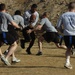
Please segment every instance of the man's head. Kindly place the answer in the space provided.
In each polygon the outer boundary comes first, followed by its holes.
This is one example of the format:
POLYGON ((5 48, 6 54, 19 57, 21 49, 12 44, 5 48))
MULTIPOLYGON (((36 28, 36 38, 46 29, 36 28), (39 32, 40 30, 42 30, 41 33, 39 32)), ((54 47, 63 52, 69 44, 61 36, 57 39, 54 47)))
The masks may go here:
POLYGON ((68 7, 69 11, 74 10, 75 10, 75 2, 70 2, 68 5, 68 7))
POLYGON ((30 22, 34 22, 36 18, 36 17, 33 13, 30 17, 30 22))
POLYGON ((34 13, 37 9, 37 5, 35 4, 34 3, 31 7, 31 12, 34 13))
POLYGON ((14 14, 15 15, 21 15, 21 11, 20 10, 16 10, 14 14))
POLYGON ((5 10, 5 6, 6 7, 4 3, 1 3, 0 6, 0 11, 1 11, 5 10))
POLYGON ((50 16, 48 14, 48 13, 49 12, 44 12, 42 16, 42 18, 50 16))

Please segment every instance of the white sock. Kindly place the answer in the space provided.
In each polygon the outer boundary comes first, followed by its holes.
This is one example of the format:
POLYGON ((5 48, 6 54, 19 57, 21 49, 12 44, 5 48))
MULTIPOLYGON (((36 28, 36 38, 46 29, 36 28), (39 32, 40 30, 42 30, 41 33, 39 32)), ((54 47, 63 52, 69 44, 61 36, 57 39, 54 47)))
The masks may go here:
POLYGON ((5 51, 8 52, 8 50, 5 51))
POLYGON ((70 65, 70 56, 67 56, 66 61, 67 66, 69 63, 70 65))

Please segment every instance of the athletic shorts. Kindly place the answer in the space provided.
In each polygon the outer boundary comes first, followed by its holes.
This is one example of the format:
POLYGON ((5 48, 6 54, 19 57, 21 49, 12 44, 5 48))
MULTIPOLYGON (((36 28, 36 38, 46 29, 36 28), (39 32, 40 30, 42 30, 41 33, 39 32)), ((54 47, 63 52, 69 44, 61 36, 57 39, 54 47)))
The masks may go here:
POLYGON ((0 35, 0 47, 4 44, 1 32, 0 35))
POLYGON ((2 32, 0 35, 0 48, 3 44, 4 43, 8 44, 6 45, 11 45, 12 44, 16 41, 18 40, 18 35, 15 30, 13 26, 9 25, 8 26, 8 32, 2 32))
POLYGON ((14 37, 16 41, 17 39, 18 41, 19 37, 15 29, 14 30, 14 26, 10 25, 8 25, 8 32, 14 36, 12 37, 14 37))
POLYGON ((68 48, 71 48, 73 45, 75 49, 75 36, 64 36, 64 40, 65 44, 68 48))
POLYGON ((50 42, 59 43, 59 34, 55 32, 47 32, 42 35, 47 42, 49 43, 50 42))
POLYGON ((2 32, 2 38, 3 42, 7 44, 7 45, 11 45, 12 44, 16 41, 17 41, 15 37, 13 35, 8 32, 2 32))

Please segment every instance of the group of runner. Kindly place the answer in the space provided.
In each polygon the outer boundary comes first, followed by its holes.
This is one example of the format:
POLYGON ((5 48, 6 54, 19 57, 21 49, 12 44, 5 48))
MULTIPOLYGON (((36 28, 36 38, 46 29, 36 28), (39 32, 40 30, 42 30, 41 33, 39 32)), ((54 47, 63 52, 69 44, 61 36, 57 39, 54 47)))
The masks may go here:
POLYGON ((60 16, 60 17, 56 26, 56 28, 54 27, 50 21, 49 22, 48 15, 50 13, 44 12, 42 15, 41 20, 40 18, 40 23, 38 23, 39 17, 39 13, 37 11, 37 4, 32 4, 31 9, 30 9, 26 11, 25 12, 23 16, 21 16, 21 14, 20 10, 15 11, 15 15, 14 13, 13 17, 9 14, 6 12, 6 7, 4 3, 1 3, 0 6, 0 52, 2 63, 3 61, 6 65, 10 66, 11 65, 9 61, 8 60, 11 55, 12 55, 12 62, 20 62, 20 61, 17 57, 16 59, 15 52, 16 49, 18 45, 17 39, 18 41, 19 37, 16 31, 16 29, 21 30, 24 38, 20 40, 21 48, 25 49, 25 43, 28 42, 29 42, 29 45, 26 50, 27 54, 32 54, 31 51, 31 49, 34 44, 36 38, 35 37, 35 32, 38 30, 42 30, 44 31, 43 35, 40 35, 38 39, 38 45, 39 49, 37 54, 35 55, 42 55, 42 44, 43 40, 47 41, 48 43, 53 42, 54 42, 57 47, 60 48, 66 49, 66 61, 64 67, 69 68, 67 69, 72 69, 72 65, 70 63, 70 57, 72 54, 72 48, 75 48, 74 45, 75 47, 75 32, 74 34, 75 30, 75 2, 70 2, 68 5, 68 10, 69 8, 68 12, 66 12, 60 16), (4 43, 10 46, 8 48, 4 53, 4 54, 2 53, 1 48, 1 47, 4 43), (62 30, 63 27, 63 36, 60 36, 58 32, 62 30), (65 44, 64 46, 62 43, 62 39, 64 40, 65 44))

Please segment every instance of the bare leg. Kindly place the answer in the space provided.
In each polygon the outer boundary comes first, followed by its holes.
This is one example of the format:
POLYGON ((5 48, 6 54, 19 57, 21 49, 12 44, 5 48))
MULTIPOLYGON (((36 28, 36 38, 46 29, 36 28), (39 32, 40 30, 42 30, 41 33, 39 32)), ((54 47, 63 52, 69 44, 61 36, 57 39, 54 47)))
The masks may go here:
POLYGON ((1 49, 0 47, 0 49, 1 61, 5 63, 4 64, 8 65, 8 66, 12 65, 7 61, 9 60, 6 60, 5 56, 2 54, 1 49))
POLYGON ((13 54, 17 47, 17 43, 15 42, 9 47, 10 49, 7 55, 6 54, 6 58, 7 60, 10 56, 11 55, 13 54))
POLYGON ((2 56, 3 55, 0 47, 0 55, 2 56))
POLYGON ((42 52, 42 45, 43 37, 39 38, 38 40, 39 52, 42 52))
POLYGON ((44 39, 41 35, 38 39, 38 44, 39 50, 37 54, 35 55, 42 55, 42 43, 44 39))
POLYGON ((71 52, 71 48, 67 48, 67 50, 65 54, 66 56, 65 66, 63 66, 69 69, 72 69, 72 65, 70 64, 70 60, 71 52))
POLYGON ((59 43, 55 43, 55 45, 59 48, 66 49, 68 48, 64 45, 59 45, 59 43))
POLYGON ((71 53, 71 49, 67 49, 66 54, 65 52, 66 58, 66 63, 69 64, 70 64, 70 59, 71 53))
MULTIPOLYGON (((12 63, 16 63, 21 61, 20 60, 16 58, 15 53, 14 51, 12 54, 12 63)), ((7 50, 6 50, 4 54, 7 55, 9 52, 11 48, 11 46, 9 46, 7 50)))
MULTIPOLYGON (((6 54, 4 55, 7 55, 11 47, 10 45, 7 50, 5 52, 6 54)), ((16 57, 15 56, 14 52, 12 55, 12 58, 16 57)))

